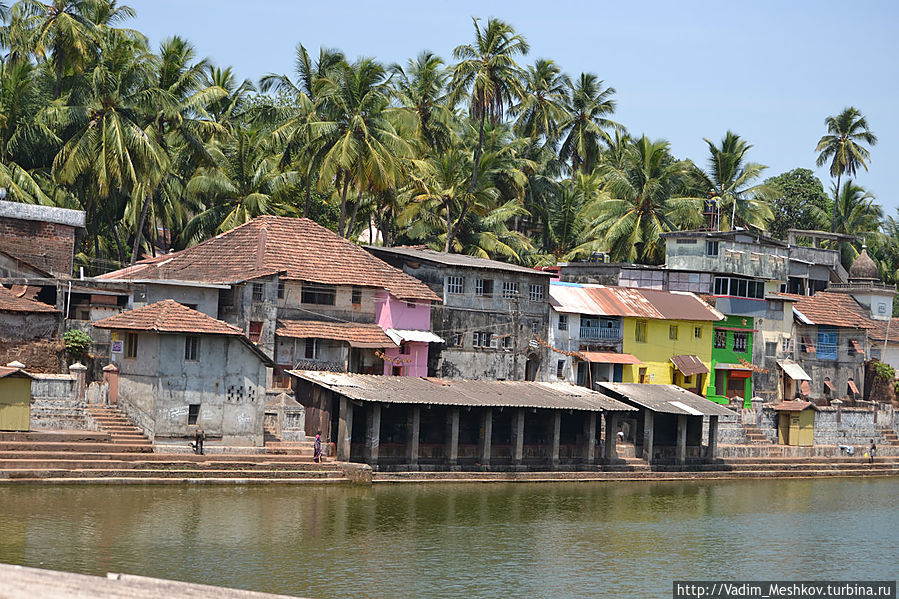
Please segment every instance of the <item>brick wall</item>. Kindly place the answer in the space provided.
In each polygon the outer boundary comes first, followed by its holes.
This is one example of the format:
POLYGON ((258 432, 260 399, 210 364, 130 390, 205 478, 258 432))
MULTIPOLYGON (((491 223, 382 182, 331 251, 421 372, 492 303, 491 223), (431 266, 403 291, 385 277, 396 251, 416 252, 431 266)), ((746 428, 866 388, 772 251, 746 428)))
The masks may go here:
POLYGON ((71 275, 73 266, 73 258, 75 239, 75 228, 69 225, 0 217, 0 249, 34 266, 58 275, 71 275))

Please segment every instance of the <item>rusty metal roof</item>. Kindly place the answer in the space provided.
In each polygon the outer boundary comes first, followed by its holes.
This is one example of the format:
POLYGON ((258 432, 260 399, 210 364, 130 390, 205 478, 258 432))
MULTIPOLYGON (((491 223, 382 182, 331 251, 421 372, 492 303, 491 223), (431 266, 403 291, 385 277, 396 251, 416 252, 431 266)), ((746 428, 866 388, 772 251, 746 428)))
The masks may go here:
POLYGON ((631 354, 609 352, 587 351, 577 352, 588 361, 592 363, 630 364, 642 364, 643 362, 631 354))
POLYGON ((675 385, 628 383, 604 383, 596 383, 597 390, 617 400, 646 408, 654 412, 682 415, 705 416, 735 416, 734 412, 714 402, 675 385))
POLYGON ((0 378, 4 378, 10 376, 18 378, 27 378, 31 379, 35 378, 21 368, 16 367, 0 366, 0 378))
POLYGON ((677 369, 685 376, 691 376, 695 374, 704 374, 709 373, 709 370, 697 355, 676 355, 671 357, 671 361, 677 369))
POLYGON ((489 381, 481 380, 424 378, 290 370, 289 374, 333 391, 354 400, 403 404, 426 404, 467 407, 513 407, 591 411, 636 411, 633 407, 584 387, 562 382, 489 381))
POLYGON ((718 321, 724 319, 724 315, 692 293, 688 292, 654 290, 650 289, 595 285, 585 285, 553 282, 550 286, 550 302, 557 312, 655 319, 705 321, 718 321))
POLYGON ((775 405, 773 409, 776 411, 802 411, 810 407, 814 409, 815 405, 811 402, 799 400, 793 400, 791 401, 785 401, 775 405))

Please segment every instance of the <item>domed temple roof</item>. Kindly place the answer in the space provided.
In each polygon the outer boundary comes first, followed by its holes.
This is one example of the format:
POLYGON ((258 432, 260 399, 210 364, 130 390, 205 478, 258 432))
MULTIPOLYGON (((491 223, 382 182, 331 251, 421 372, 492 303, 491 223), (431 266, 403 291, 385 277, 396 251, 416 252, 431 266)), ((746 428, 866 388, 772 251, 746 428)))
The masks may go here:
POLYGON ((866 246, 863 246, 862 251, 851 266, 849 271, 850 279, 858 279, 879 280, 879 272, 876 264, 867 252, 866 246))

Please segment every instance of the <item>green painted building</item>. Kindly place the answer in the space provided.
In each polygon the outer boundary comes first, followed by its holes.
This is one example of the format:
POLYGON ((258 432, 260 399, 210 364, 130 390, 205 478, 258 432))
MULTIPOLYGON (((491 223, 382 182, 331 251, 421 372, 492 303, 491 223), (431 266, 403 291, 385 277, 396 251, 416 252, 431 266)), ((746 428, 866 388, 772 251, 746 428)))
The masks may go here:
POLYGON ((714 323, 714 329, 712 341, 712 368, 707 389, 707 398, 722 404, 730 403, 730 398, 737 396, 744 398, 744 406, 748 406, 752 395, 752 359, 754 328, 753 317, 728 315, 725 320, 714 323))

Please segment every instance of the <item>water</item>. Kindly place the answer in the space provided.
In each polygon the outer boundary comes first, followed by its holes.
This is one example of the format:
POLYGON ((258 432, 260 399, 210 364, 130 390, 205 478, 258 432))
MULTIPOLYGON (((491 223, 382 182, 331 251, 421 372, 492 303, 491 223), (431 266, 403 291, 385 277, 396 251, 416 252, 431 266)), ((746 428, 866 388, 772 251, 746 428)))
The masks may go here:
POLYGON ((311 597, 670 597, 673 579, 895 580, 898 572, 896 541, 899 536, 899 479, 817 479, 813 480, 715 481, 663 483, 403 485, 362 488, 340 487, 0 486, 0 562, 102 575, 113 571, 311 597))

